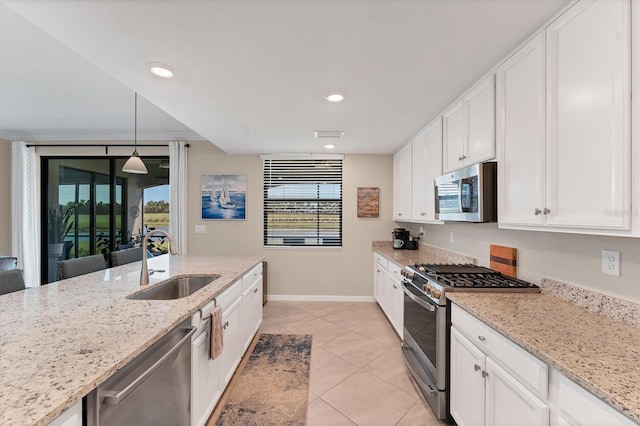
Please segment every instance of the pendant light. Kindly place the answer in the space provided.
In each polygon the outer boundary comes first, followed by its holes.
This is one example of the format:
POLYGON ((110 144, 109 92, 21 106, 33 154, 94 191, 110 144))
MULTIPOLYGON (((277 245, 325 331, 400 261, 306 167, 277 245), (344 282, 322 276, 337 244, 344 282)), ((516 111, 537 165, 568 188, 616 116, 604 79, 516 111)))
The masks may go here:
POLYGON ((134 151, 131 157, 127 160, 122 169, 123 172, 135 174, 147 174, 148 172, 147 168, 142 160, 139 156, 137 150, 137 92, 135 92, 135 97, 134 128, 134 151))

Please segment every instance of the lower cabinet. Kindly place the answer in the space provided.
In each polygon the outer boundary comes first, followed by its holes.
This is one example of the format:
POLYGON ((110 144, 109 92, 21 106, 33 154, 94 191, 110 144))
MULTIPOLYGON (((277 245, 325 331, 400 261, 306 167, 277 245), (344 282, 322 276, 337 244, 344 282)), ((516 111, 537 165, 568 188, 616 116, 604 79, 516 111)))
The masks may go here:
POLYGON ((548 385, 548 369, 547 365, 454 304, 451 311, 450 380, 450 408, 452 416, 460 426, 467 425, 531 425, 544 426, 549 425, 549 408, 546 401, 548 385))
POLYGON ((49 426, 83 426, 83 419, 82 399, 75 404, 69 408, 49 424, 49 426))
POLYGON ((402 278, 400 273, 401 268, 394 263, 388 261, 378 253, 374 253, 374 284, 373 282, 374 297, 392 325, 398 336, 402 338, 403 334, 404 298, 404 294, 401 282, 402 278))
POLYGON ((637 424, 587 390, 548 365, 456 305, 452 303, 451 316, 450 373, 450 413, 459 426, 472 425, 537 425, 572 426, 632 425, 637 424))
POLYGON ((192 391, 191 412, 191 424, 200 426, 205 424, 224 390, 230 381, 238 366, 247 348, 258 330, 262 320, 262 270, 260 264, 217 296, 215 300, 206 305, 192 317, 192 324, 197 325, 199 329, 192 341, 191 368, 192 391), (218 306, 222 309, 223 351, 221 355, 214 360, 210 360, 210 352, 211 330, 209 320, 202 321, 202 317, 207 318, 213 308, 212 306, 218 306))

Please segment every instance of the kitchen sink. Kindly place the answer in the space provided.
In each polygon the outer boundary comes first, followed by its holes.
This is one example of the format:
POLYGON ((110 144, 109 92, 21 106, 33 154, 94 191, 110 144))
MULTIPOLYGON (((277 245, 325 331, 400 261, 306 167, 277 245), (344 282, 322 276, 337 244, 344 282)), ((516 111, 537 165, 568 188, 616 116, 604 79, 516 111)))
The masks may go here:
POLYGON ((126 298, 134 300, 172 300, 186 297, 214 282, 220 275, 209 275, 207 276, 190 276, 174 278, 165 282, 159 283, 152 286, 140 293, 128 296, 126 298))

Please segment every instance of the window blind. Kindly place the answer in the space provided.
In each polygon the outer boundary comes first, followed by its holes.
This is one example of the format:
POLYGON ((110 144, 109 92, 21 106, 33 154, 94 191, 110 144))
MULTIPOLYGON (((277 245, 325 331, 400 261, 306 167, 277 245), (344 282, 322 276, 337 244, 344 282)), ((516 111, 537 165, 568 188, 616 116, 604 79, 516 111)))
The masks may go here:
POLYGON ((264 180, 264 246, 325 246, 338 247, 342 246, 342 159, 263 158, 264 180))

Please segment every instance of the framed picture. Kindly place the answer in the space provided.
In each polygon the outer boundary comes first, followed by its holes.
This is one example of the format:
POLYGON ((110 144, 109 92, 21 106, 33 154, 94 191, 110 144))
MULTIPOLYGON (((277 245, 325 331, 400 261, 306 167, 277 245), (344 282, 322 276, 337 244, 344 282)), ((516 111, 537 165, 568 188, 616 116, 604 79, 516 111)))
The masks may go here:
POLYGON ((202 219, 223 220, 246 220, 246 199, 247 179, 246 175, 203 175, 201 179, 202 203, 202 219))
POLYGON ((379 187, 357 187, 357 216, 365 218, 375 218, 379 217, 379 187))

